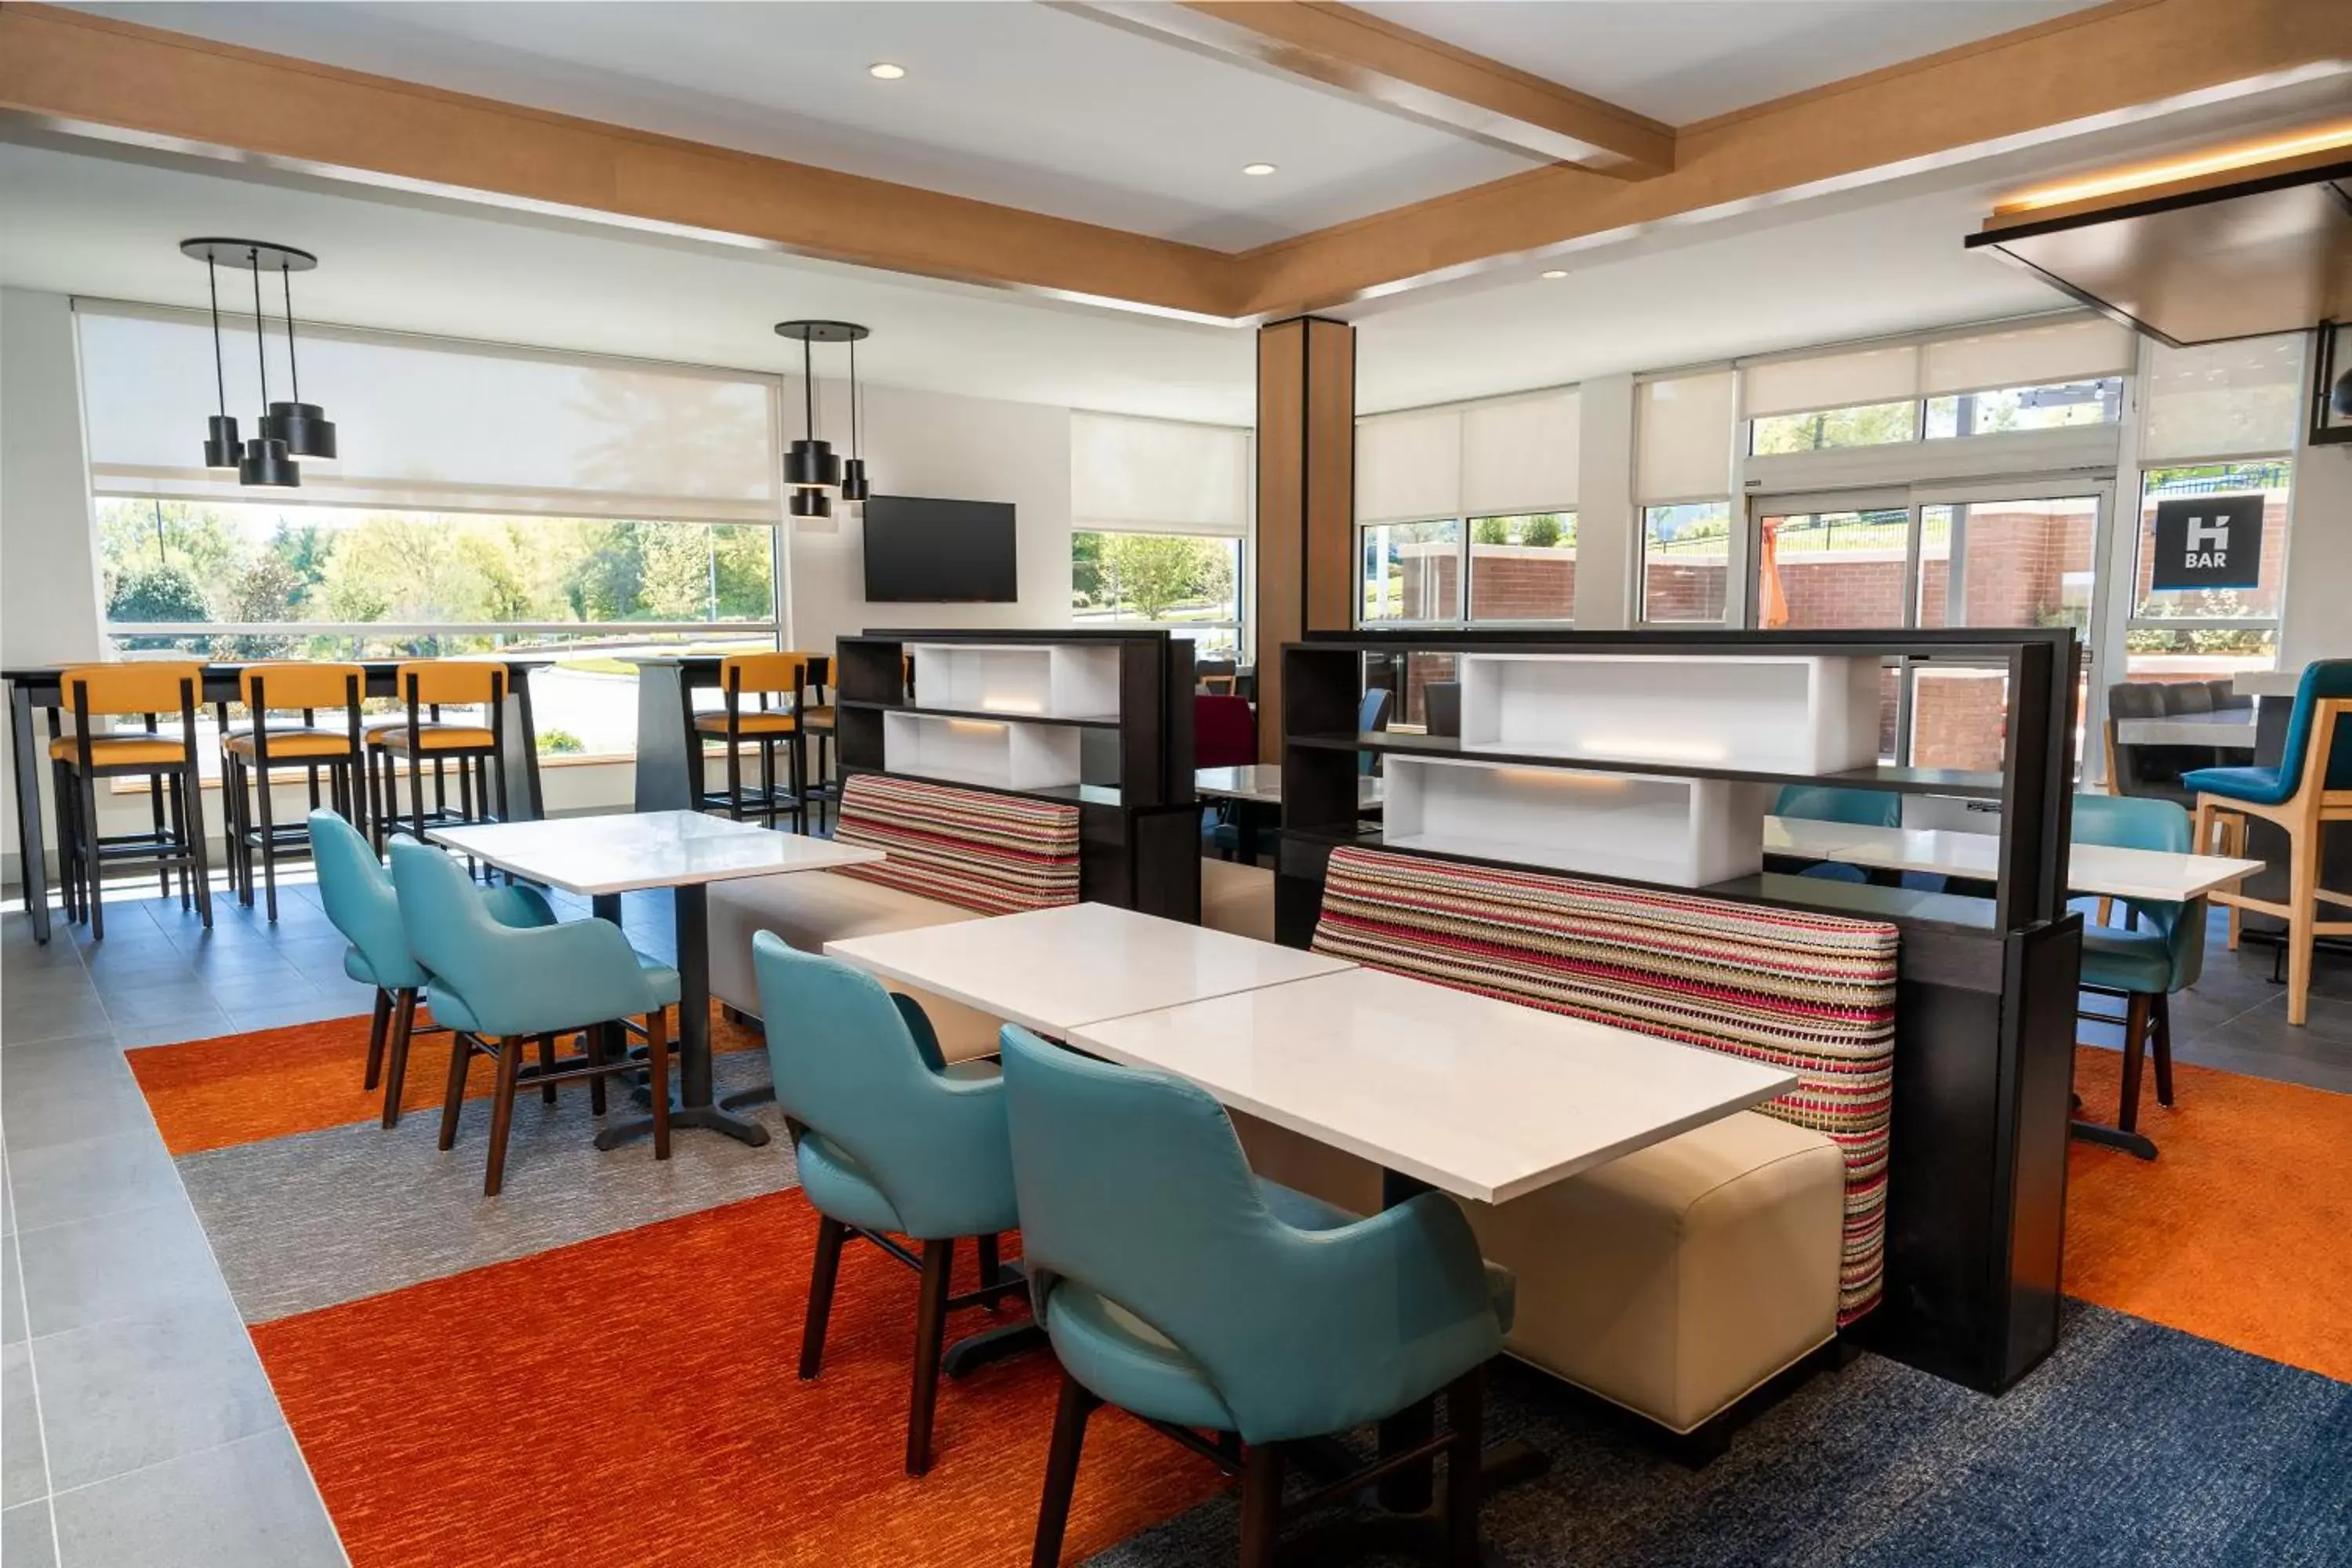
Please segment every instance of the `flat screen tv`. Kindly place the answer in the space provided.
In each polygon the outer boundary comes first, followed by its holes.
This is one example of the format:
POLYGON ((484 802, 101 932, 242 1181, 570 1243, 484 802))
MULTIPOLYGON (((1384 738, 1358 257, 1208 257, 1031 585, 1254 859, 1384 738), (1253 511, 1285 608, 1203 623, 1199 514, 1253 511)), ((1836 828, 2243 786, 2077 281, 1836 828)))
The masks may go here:
POLYGON ((865 598, 869 602, 1011 603, 1018 599, 1014 506, 1005 503, 875 495, 866 502, 864 515, 865 598))

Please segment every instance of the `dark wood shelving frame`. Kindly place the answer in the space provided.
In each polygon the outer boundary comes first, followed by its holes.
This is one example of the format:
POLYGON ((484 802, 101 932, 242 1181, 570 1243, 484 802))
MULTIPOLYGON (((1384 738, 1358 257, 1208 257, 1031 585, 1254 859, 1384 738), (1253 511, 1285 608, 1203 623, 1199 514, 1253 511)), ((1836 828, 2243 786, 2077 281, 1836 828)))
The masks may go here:
MULTIPOLYGON (((1849 1331, 1859 1343, 1978 1390, 2002 1392, 2037 1364, 2057 1342, 2081 917, 2065 907, 2080 649, 2072 629, 1771 632, 1711 630, 1586 633, 1545 631, 1314 633, 1282 648, 1285 742, 1276 915, 1279 940, 1301 947, 1312 939, 1329 852, 1340 844, 1382 847, 1358 810, 1359 754, 1438 757, 1511 765, 1871 789, 2000 802, 2002 843, 1990 900, 1807 879, 1769 870, 1696 891, 1715 897, 1889 921, 1901 929, 1885 1300, 1849 1331), (1496 652, 1595 656, 1893 658, 1921 665, 2004 668, 2010 700, 2003 763, 1997 774, 1884 767, 1821 773, 1741 770, 1463 747, 1456 739, 1354 731, 1367 658, 1496 652)), ((1398 847, 1391 852, 1570 875, 1557 867, 1398 847)))
POLYGON ((1021 798, 1078 805, 1081 816, 1081 897, 1174 919, 1197 922, 1200 909, 1198 802, 1192 788, 1192 644, 1165 631, 1114 628, 1056 631, 888 629, 839 638, 835 654, 836 773, 843 781, 856 773, 878 773, 1021 798), (1120 711, 1118 718, 1060 719, 974 710, 919 708, 909 699, 903 674, 908 646, 1098 647, 1108 643, 1119 650, 1120 711), (1087 753, 1097 768, 1108 763, 1117 780, 1028 790, 890 770, 885 766, 885 718, 892 710, 1003 723, 1050 723, 1074 727, 1109 743, 1087 753))

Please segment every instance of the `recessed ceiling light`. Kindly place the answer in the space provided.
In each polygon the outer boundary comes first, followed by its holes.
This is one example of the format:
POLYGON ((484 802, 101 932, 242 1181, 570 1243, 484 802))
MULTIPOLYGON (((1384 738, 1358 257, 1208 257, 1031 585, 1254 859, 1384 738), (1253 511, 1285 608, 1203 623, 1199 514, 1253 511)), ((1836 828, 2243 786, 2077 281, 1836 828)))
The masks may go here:
POLYGON ((1246 175, 1255 176, 1267 176, 1276 173, 1276 165, 1269 163, 1258 162, 1244 165, 1242 172, 1246 175))
POLYGON ((872 64, 868 68, 869 75, 878 79, 892 80, 901 79, 907 74, 904 67, 895 63, 884 61, 872 64))
POLYGON ((1542 271, 1539 276, 1544 279, 1550 280, 1562 279, 1569 275, 1565 269, 1555 268, 1542 271))

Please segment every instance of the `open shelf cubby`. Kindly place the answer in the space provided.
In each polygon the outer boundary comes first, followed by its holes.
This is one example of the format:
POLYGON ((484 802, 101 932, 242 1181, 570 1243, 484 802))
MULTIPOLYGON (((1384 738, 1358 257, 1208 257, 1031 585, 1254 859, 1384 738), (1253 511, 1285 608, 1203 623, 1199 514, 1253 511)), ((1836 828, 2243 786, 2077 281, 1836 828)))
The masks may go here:
POLYGON ((1082 782, 1080 731, 1068 726, 977 720, 902 709, 884 712, 884 765, 889 772, 969 784, 1022 790, 1075 786, 1082 782))
POLYGON ((1116 722, 1120 713, 1121 651, 1116 645, 910 643, 905 650, 915 660, 915 707, 1005 716, 1116 722))
POLYGON ((1695 889, 1759 871, 1768 786, 1751 783, 1454 761, 1392 758, 1388 766, 1382 842, 1389 847, 1515 862, 1695 889))

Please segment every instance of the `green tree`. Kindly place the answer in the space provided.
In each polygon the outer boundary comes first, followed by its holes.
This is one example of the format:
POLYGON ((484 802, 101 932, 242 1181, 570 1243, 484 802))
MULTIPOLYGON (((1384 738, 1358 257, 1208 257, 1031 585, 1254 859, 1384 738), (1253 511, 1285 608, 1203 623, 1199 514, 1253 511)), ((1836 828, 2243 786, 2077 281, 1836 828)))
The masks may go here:
POLYGON ((1111 590, 1105 597, 1144 620, 1162 619, 1169 609, 1187 601, 1222 601, 1233 592, 1230 556, 1223 548, 1209 541, 1174 536, 1123 533, 1106 536, 1101 546, 1102 568, 1111 590))
POLYGON ((1072 588, 1075 606, 1081 608, 1093 608, 1102 605, 1105 587, 1103 570, 1103 534, 1091 531, 1075 532, 1072 537, 1072 588))
POLYGON ((268 544, 270 553, 286 563, 305 589, 322 584, 337 540, 334 534, 316 522, 291 522, 281 518, 268 544))
POLYGON ((1522 535, 1522 542, 1529 547, 1549 548, 1558 545, 1561 539, 1563 531, 1559 518, 1554 514, 1539 514, 1527 520, 1522 535))
MULTIPOLYGON (((299 608, 304 584, 294 568, 276 553, 266 553, 248 564, 238 576, 224 619, 240 623, 284 622, 301 618, 299 608)), ((226 659, 258 659, 292 658, 300 650, 300 639, 289 636, 239 633, 213 639, 213 656, 226 659)))
POLYGON ((532 596, 514 553, 499 532, 463 531, 456 542, 457 559, 478 579, 478 593, 483 619, 495 622, 515 622, 534 619, 532 596))
POLYGON ((1881 444, 1912 439, 1916 433, 1916 404, 1905 401, 1757 419, 1753 426, 1752 450, 1759 454, 1779 454, 1881 444))
POLYGON ((157 567, 171 566, 184 570, 200 588, 227 597, 245 552, 245 545, 226 521, 214 508, 189 501, 110 499, 100 502, 101 563, 109 582, 157 567))
POLYGON ((1475 519, 1472 524, 1473 544, 1490 545, 1505 545, 1510 542, 1508 535, 1508 520, 1500 516, 1475 519))
MULTIPOLYGON (((107 620, 119 625, 178 622, 204 622, 211 617, 204 592, 192 574, 180 565, 169 564, 133 569, 120 575, 108 594, 107 620)), ((202 647, 201 639, 130 637, 116 639, 126 649, 176 649, 194 651, 202 647)))

